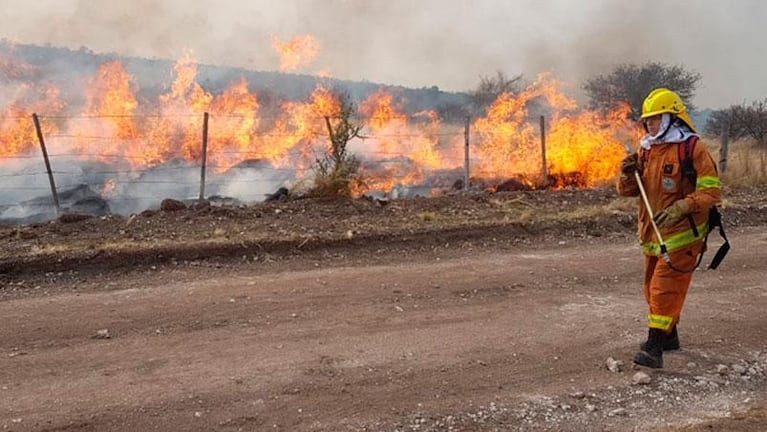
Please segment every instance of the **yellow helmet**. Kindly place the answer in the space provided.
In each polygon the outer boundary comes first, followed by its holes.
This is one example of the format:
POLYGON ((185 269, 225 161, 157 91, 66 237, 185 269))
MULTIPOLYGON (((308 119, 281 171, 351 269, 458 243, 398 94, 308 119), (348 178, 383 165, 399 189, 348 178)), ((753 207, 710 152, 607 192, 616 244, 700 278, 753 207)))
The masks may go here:
POLYGON ((652 91, 645 99, 642 106, 642 113, 641 118, 644 119, 653 116, 665 113, 669 113, 674 115, 683 121, 695 132, 697 132, 680 97, 674 92, 666 88, 659 88, 652 91))

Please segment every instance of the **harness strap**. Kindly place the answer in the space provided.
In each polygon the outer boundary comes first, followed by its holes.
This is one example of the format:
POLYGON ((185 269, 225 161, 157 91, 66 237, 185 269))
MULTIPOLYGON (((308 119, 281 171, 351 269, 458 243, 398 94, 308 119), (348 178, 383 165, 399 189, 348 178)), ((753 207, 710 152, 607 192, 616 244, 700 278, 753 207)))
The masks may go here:
MULTIPOLYGON (((719 233, 724 242, 717 251, 708 268, 712 270, 717 268, 724 258, 730 249, 730 245, 724 231, 721 215, 716 206, 712 206, 709 211, 708 228, 704 240, 704 247, 700 254, 698 262, 695 267, 699 265, 702 260, 709 234, 718 227, 719 233)), ((697 180, 697 173, 695 169, 692 156, 698 137, 693 135, 678 146, 680 164, 682 175, 689 180, 693 188, 696 188, 697 180)), ((697 238, 698 234, 692 215, 686 215, 697 238)))
MULTIPOLYGON (((717 251, 707 269, 715 270, 718 267, 730 249, 730 245, 723 228, 723 224, 721 219, 721 215, 715 205, 709 212, 709 233, 712 231, 714 227, 718 227, 720 236, 723 238, 724 242, 717 251)), ((706 241, 708 237, 707 233, 706 237, 706 241)))
MULTIPOLYGON (((697 173, 694 167, 692 156, 694 148, 698 140, 697 136, 693 135, 679 145, 677 146, 679 154, 680 167, 681 173, 683 178, 687 178, 694 191, 697 181, 697 173)), ((692 214, 688 214, 686 218, 696 238, 700 236, 700 233, 697 228, 692 214)), ((680 199, 685 197, 684 187, 680 187, 680 199)))

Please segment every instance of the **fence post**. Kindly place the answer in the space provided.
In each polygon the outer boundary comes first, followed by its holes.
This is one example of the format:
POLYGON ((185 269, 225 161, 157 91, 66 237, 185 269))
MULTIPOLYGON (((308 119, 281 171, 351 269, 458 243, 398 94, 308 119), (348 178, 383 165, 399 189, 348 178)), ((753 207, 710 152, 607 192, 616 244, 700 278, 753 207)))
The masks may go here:
POLYGON ((37 136, 42 152, 48 176, 53 199, 55 205, 57 216, 60 212, 60 204, 51 167, 42 131, 38 115, 34 112, 32 116, 37 136))
POLYGON ((726 172, 728 155, 729 135, 730 124, 729 120, 725 120, 722 126, 721 140, 720 153, 719 168, 722 173, 726 172))
POLYGON ((547 160, 546 153, 546 144, 545 123, 545 119, 542 114, 540 117, 540 128, 541 150, 541 155, 542 167, 541 171, 542 181, 544 185, 548 186, 547 160))
POLYGON ((208 130, 209 113, 205 111, 203 119, 202 142, 202 150, 201 157, 202 161, 201 166, 201 177, 200 186, 199 201, 202 202, 205 196, 206 169, 207 163, 207 152, 208 130))
POLYGON ((464 182, 464 190, 468 192, 470 185, 470 125, 471 117, 467 116, 466 118, 464 136, 465 134, 465 145, 464 182))

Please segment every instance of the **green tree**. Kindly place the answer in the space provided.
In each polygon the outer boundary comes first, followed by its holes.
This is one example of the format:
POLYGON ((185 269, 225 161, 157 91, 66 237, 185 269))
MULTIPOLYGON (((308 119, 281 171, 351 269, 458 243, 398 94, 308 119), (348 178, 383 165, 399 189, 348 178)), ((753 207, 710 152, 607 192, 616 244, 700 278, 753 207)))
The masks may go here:
POLYGON ((608 74, 597 75, 587 80, 583 87, 589 100, 589 108, 603 112, 612 111, 619 103, 628 103, 631 109, 630 118, 639 119, 641 115, 642 104, 647 95, 655 88, 666 87, 676 92, 682 99, 689 110, 694 110, 692 100, 701 78, 701 74, 686 69, 680 65, 670 65, 658 62, 649 62, 642 65, 630 64, 621 64, 617 66, 608 74))

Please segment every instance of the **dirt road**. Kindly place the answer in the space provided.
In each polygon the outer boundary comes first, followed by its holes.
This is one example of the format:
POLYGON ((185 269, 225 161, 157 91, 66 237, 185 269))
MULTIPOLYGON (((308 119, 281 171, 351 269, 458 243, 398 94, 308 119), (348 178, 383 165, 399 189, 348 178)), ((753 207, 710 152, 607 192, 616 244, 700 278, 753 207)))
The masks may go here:
POLYGON ((731 234, 734 247, 721 269, 696 273, 680 326, 681 352, 665 355, 666 369, 648 372, 651 383, 634 385, 631 358, 645 333, 645 304, 640 292, 641 262, 637 246, 628 240, 551 241, 532 247, 443 248, 434 252, 405 256, 384 252, 326 262, 314 255, 284 268, 271 264, 199 266, 170 263, 128 272, 86 276, 64 291, 51 286, 28 287, 31 295, 0 301, 0 429, 12 431, 256 431, 373 431, 616 430, 710 430, 764 430, 767 389, 767 235, 763 228, 748 228, 731 234), (610 372, 604 365, 609 356, 625 363, 619 372, 610 372))

